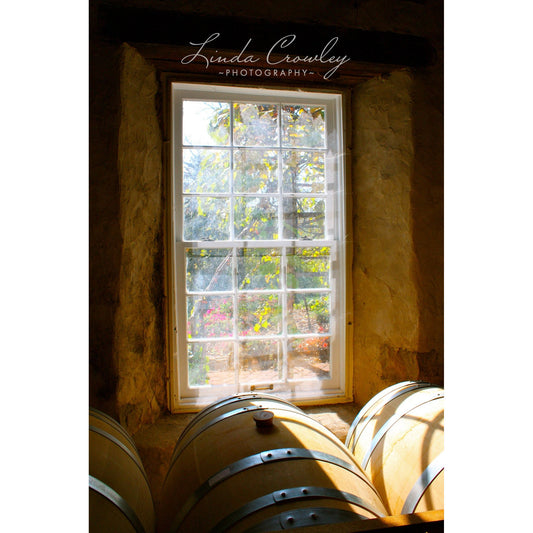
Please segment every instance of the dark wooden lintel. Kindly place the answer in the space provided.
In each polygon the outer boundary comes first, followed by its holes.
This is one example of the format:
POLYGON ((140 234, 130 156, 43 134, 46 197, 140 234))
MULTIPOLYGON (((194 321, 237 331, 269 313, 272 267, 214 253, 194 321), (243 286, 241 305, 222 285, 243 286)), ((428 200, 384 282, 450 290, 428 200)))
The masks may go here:
MULTIPOLYGON (((428 40, 417 36, 313 24, 270 22, 237 18, 190 15, 175 11, 118 7, 103 4, 99 6, 91 32, 94 36, 108 40, 135 43, 154 55, 152 59, 165 63, 167 68, 183 72, 183 57, 200 52, 201 44, 211 39, 201 50, 199 57, 187 64, 187 71, 206 71, 206 62, 201 55, 218 57, 232 53, 236 60, 229 66, 243 68, 258 67, 263 60, 263 67, 273 66, 265 64, 265 57, 318 58, 311 66, 317 71, 317 82, 333 66, 332 59, 350 58, 329 78, 332 80, 342 75, 355 78, 359 80, 402 67, 422 67, 430 65, 434 61, 435 53, 428 40), (244 62, 247 55, 258 59, 256 63, 244 62), (279 40, 291 35, 284 43, 279 40)), ((291 64, 279 62, 279 68, 305 68, 308 63, 301 61, 291 64)))
MULTIPOLYGON (((191 53, 190 48, 167 45, 136 43, 130 42, 146 59, 155 65, 160 72, 164 72, 185 75, 192 81, 203 81, 226 83, 230 84, 243 83, 266 85, 303 83, 307 86, 313 84, 320 86, 332 84, 340 86, 350 86, 403 67, 399 65, 390 65, 349 62, 341 67, 332 77, 326 78, 327 73, 332 66, 314 63, 309 65, 305 64, 296 65, 283 62, 274 66, 267 64, 264 56, 258 55, 258 61, 252 65, 240 65, 231 63, 206 66, 205 61, 198 59, 184 65, 180 60, 191 53)), ((218 53, 220 56, 231 59, 231 52, 218 53)), ((207 55, 215 54, 215 50, 204 50, 207 55)), ((280 60, 280 56, 275 55, 273 59, 280 60)))

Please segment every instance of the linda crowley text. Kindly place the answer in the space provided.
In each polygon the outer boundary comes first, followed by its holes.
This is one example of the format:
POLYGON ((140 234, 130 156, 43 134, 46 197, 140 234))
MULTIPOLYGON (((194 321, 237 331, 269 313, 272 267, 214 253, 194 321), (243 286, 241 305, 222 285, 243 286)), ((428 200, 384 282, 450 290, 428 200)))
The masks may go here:
MULTIPOLYGON (((304 56, 285 54, 285 50, 296 41, 296 35, 290 34, 281 38, 272 45, 265 57, 267 64, 272 66, 289 65, 296 67, 306 64, 320 63, 333 66, 323 75, 324 79, 329 79, 339 68, 350 60, 349 56, 334 55, 333 51, 339 40, 338 36, 330 39, 316 55, 304 56)), ((181 64, 188 64, 194 61, 205 61, 206 69, 211 65, 233 65, 250 66, 262 59, 246 52, 252 41, 251 37, 246 43, 239 53, 230 57, 218 55, 207 55, 206 48, 213 48, 214 45, 208 46, 220 37, 220 33, 213 33, 203 42, 195 43, 191 42, 190 45, 198 47, 195 53, 189 54, 181 59, 181 64)))

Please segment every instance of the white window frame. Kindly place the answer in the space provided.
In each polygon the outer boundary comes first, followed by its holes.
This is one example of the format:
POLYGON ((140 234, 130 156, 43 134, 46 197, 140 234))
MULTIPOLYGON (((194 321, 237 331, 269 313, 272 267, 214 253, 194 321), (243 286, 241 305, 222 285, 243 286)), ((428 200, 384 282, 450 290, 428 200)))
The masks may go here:
MULTIPOLYGON (((346 245, 347 225, 344 128, 343 111, 343 94, 339 92, 322 92, 241 87, 172 82, 170 88, 171 103, 170 182, 171 201, 170 242, 170 303, 169 316, 171 322, 169 344, 169 405, 171 412, 195 411, 222 397, 252 390, 264 390, 298 404, 332 403, 332 401, 346 401, 351 399, 350 380, 346 355, 346 292, 347 284, 346 245), (273 389, 268 388, 270 384, 258 384, 251 388, 249 384, 239 384, 238 388, 223 386, 209 386, 190 387, 188 383, 187 339, 186 327, 187 317, 185 301, 186 290, 185 283, 186 268, 185 248, 206 247, 206 241, 185 241, 182 237, 182 162, 181 158, 182 142, 182 103, 183 99, 211 100, 243 103, 250 102, 325 106, 326 114, 326 144, 327 206, 325 222, 328 234, 320 241, 303 241, 291 239, 245 241, 247 247, 271 247, 332 246, 332 266, 330 274, 331 301, 330 306, 330 379, 291 381, 286 381, 281 388, 275 384, 273 389)), ((209 247, 232 248, 237 241, 209 241, 209 247)), ((287 335, 285 327, 283 335, 287 335)))

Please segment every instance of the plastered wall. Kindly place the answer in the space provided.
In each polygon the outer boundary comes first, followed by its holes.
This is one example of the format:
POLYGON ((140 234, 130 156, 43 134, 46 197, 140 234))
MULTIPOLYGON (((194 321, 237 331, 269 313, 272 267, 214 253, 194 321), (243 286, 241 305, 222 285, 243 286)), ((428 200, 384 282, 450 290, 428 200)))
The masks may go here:
POLYGON ((424 177, 416 174, 421 171, 417 150, 420 136, 428 130, 421 125, 419 132, 415 107, 420 105, 415 96, 415 76, 407 70, 366 82, 357 88, 353 101, 354 126, 353 177, 355 214, 354 225, 355 245, 353 274, 354 278, 354 382, 357 402, 365 402, 385 386, 407 379, 423 379, 443 384, 442 307, 442 229, 439 214, 443 201, 438 183, 442 184, 442 170, 438 169, 439 160, 429 164, 424 177))

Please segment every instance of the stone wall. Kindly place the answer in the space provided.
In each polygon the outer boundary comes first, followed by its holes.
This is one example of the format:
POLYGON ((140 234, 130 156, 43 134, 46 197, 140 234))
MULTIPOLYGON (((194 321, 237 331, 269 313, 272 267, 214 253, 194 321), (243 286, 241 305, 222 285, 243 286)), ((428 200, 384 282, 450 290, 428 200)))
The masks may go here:
POLYGON ((384 379, 396 380, 415 376, 416 364, 412 357, 399 357, 395 346, 411 352, 417 349, 418 311, 416 287, 414 277, 414 257, 410 194, 414 153, 411 106, 412 78, 408 72, 395 72, 386 79, 381 78, 367 82, 357 89, 354 99, 354 135, 353 166, 355 206, 354 235, 354 370, 355 390, 358 399, 368 398, 380 388, 384 379))
POLYGON ((162 145, 161 134, 156 111, 156 96, 158 89, 155 69, 145 61, 135 49, 126 44, 122 48, 121 83, 121 119, 118 141, 118 164, 120 195, 120 226, 123 243, 119 287, 119 304, 115 317, 114 354, 119 370, 117 397, 120 421, 133 431, 157 418, 166 401, 164 326, 163 226, 162 145))
MULTIPOLYGON (((362 404, 385 386, 406 379, 424 379, 443 384, 443 291, 442 2, 387 2, 383 0, 360 0, 349 18, 354 3, 339 3, 329 12, 327 23, 428 36, 437 49, 437 63, 428 69, 400 70, 363 83, 354 88, 352 106, 353 145, 352 149, 354 261, 353 270, 354 338, 348 340, 354 344, 354 393, 356 402, 362 404)), ((162 144, 156 104, 158 89, 156 70, 132 46, 98 43, 92 47, 91 92, 91 238, 91 343, 90 376, 91 404, 117 417, 132 433, 156 419, 166 407, 166 374, 164 294, 164 247, 162 230, 165 213, 161 160, 162 144)), ((299 10, 277 11, 271 16, 301 21, 318 20, 317 2, 302 2, 299 10)), ((225 14, 251 16, 258 13, 248 2, 225 3, 225 14)), ((183 11, 215 12, 205 3, 183 2, 183 11)), ((162 7, 177 8, 175 3, 161 3, 162 7)))
POLYGON ((89 365, 90 405, 117 417, 116 400, 116 389, 118 381, 118 370, 113 353, 114 325, 118 299, 122 241, 119 219, 120 208, 118 174, 118 130, 120 123, 120 71, 121 51, 119 46, 91 41, 90 46, 90 94, 89 109, 90 113, 89 132, 90 153, 89 210, 90 229, 89 234, 89 348, 90 356, 89 365))
POLYGON ((353 134, 354 246, 354 393, 356 402, 363 403, 386 386, 405 379, 423 379, 443 386, 444 351, 443 284, 443 87, 442 5, 437 2, 428 2, 403 8, 400 1, 391 5, 384 0, 359 2, 358 22, 368 28, 418 34, 431 39, 437 56, 434 65, 425 69, 403 70, 363 83, 356 88, 352 107, 354 130, 353 134))
POLYGON ((132 47, 125 44, 121 46, 95 45, 91 93, 93 124, 91 151, 91 210, 90 223, 91 245, 90 287, 91 297, 90 324, 91 337, 90 356, 90 404, 112 415, 133 433, 143 425, 155 421, 166 404, 166 366, 164 309, 162 148, 161 133, 156 111, 156 97, 158 90, 155 68, 147 63, 132 47))

